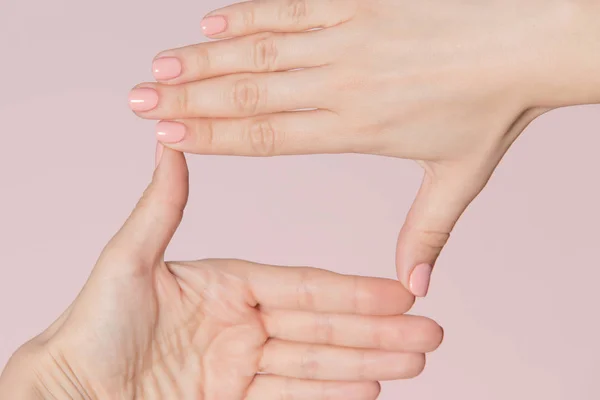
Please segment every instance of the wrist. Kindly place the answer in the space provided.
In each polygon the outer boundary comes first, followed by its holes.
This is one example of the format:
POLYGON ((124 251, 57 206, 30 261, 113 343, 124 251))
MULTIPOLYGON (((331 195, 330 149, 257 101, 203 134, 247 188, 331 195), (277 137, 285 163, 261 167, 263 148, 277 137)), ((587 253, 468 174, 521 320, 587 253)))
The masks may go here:
POLYGON ((524 81, 530 90, 531 107, 548 107, 553 108, 583 104, 593 104, 600 103, 600 25, 597 20, 600 16, 600 0, 561 0, 546 3, 548 8, 536 29, 535 39, 529 45, 524 81))
POLYGON ((15 353, 10 359, 0 375, 0 399, 44 400, 37 390, 31 369, 28 367, 29 363, 20 351, 15 353))
POLYGON ((39 400, 83 400, 84 398, 74 381, 68 377, 43 349, 32 343, 24 346, 13 355, 0 376, 0 399, 39 400))

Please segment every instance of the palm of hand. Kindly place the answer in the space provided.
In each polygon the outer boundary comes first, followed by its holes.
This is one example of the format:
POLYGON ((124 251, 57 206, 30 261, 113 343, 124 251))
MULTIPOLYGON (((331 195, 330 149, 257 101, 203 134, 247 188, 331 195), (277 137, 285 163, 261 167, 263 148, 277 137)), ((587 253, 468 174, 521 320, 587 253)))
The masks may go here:
POLYGON ((20 354, 34 365, 35 375, 33 385, 41 396, 58 399, 106 399, 275 400, 291 397, 300 400, 369 400, 378 397, 378 381, 413 377, 421 372, 425 364, 425 353, 434 350, 442 340, 441 328, 432 319, 403 315, 412 306, 414 298, 398 281, 341 275, 319 269, 274 267, 236 260, 210 260, 182 263, 164 263, 164 253, 181 220, 188 193, 187 168, 183 154, 169 150, 164 153, 151 184, 127 221, 105 248, 88 281, 75 301, 52 326, 26 346, 20 354))
POLYGON ((47 351, 52 363, 89 398, 142 399, 169 398, 213 400, 269 399, 292 393, 299 398, 374 399, 378 392, 374 380, 412 377, 419 373, 424 365, 421 352, 433 350, 441 340, 439 326, 425 318, 396 315, 406 311, 412 303, 412 298, 396 281, 346 277, 319 270, 258 266, 240 261, 213 260, 189 263, 163 263, 155 268, 130 269, 134 271, 155 271, 148 274, 110 274, 108 279, 93 275, 75 303, 42 337, 48 342, 47 351), (318 384, 318 380, 361 381, 353 386, 350 382, 318 384), (365 325, 366 331, 346 329, 365 325), (356 298, 363 298, 364 305, 356 305, 356 298), (403 341, 397 341, 398 332, 402 332, 403 341), (293 320, 297 325, 286 327, 293 320), (272 287, 279 282, 280 289, 272 287))
POLYGON ((97 398, 138 398, 143 399, 164 398, 199 399, 243 399, 257 371, 262 349, 268 337, 247 284, 243 280, 208 263, 203 263, 197 266, 176 264, 165 265, 154 270, 153 276, 119 277, 110 281, 109 289, 92 284, 86 287, 74 307, 64 316, 62 325, 53 336, 52 357, 61 365, 62 370, 69 370, 79 378, 84 391, 97 398), (76 360, 92 360, 81 363, 76 360))

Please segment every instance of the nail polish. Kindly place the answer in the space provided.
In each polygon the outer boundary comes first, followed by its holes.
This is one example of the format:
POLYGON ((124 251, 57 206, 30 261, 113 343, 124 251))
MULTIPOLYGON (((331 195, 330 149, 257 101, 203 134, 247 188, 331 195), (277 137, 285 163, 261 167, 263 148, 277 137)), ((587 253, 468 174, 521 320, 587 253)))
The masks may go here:
POLYGON ((186 126, 182 123, 167 121, 160 121, 156 126, 156 137, 159 142, 166 143, 177 143, 183 140, 186 134, 186 126))
POLYGON ((170 80, 176 78, 180 75, 182 71, 182 67, 181 63, 178 58, 172 57, 162 57, 154 60, 152 68, 154 76, 156 80, 170 80))
POLYGON ((221 16, 211 16, 203 19, 201 23, 201 27, 204 35, 210 36, 222 33, 227 29, 227 21, 225 17, 221 16))
POLYGON ((433 267, 428 264, 420 264, 415 267, 410 277, 410 283, 409 281, 410 290, 415 296, 420 297, 424 297, 427 295, 429 288, 431 275, 433 267))
POLYGON ((153 110, 158 104, 159 96, 155 89, 148 88, 136 88, 131 91, 129 95, 129 105, 133 111, 143 112, 153 110))

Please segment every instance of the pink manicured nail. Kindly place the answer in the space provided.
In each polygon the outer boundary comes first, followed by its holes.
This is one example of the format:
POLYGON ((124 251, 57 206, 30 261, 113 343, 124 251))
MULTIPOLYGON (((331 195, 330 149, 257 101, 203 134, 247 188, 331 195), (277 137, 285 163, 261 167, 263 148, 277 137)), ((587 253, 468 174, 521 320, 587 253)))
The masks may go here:
POLYGON ((158 143, 157 143, 155 155, 155 169, 159 165, 161 160, 164 148, 164 147, 160 142, 158 143))
POLYGON ((429 289, 431 274, 433 269, 431 265, 427 264, 421 264, 416 266, 411 275, 410 280, 410 289, 413 294, 418 297, 425 297, 427 294, 429 289))
POLYGON ((201 27, 204 34, 208 36, 215 35, 224 32, 227 28, 227 21, 225 17, 221 16, 211 16, 203 19, 201 23, 201 27))
POLYGON ((149 88, 136 88, 131 91, 129 95, 129 103, 132 110, 142 112, 151 110, 155 108, 158 104, 159 97, 157 92, 153 89, 149 88))
POLYGON ((160 80, 168 80, 176 78, 180 75, 182 71, 182 67, 181 63, 177 58, 171 57, 162 57, 154 60, 152 68, 155 79, 160 80))
POLYGON ((186 126, 180 123, 167 121, 162 121, 157 124, 156 129, 156 136, 158 141, 164 143, 177 143, 184 139, 186 132, 186 126))

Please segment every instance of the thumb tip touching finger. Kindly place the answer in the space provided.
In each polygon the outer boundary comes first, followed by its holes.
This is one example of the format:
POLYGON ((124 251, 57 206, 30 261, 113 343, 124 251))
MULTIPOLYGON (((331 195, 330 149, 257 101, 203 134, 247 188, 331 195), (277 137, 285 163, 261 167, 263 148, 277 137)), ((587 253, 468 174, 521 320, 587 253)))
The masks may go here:
POLYGON ((464 179, 453 177, 455 179, 434 179, 426 174, 423 183, 409 212, 399 235, 396 260, 397 264, 398 278, 411 293, 417 297, 425 297, 429 291, 431 275, 435 264, 442 250, 450 238, 450 234, 459 218, 478 192, 464 190, 465 187, 474 186, 464 179))
POLYGON ((136 208, 146 212, 148 219, 173 211, 183 211, 186 205, 189 191, 189 184, 188 169, 184 154, 178 151, 171 149, 157 142, 155 157, 155 169, 153 174, 151 183, 149 184, 136 208))
POLYGON ((420 232, 405 225, 400 234, 397 250, 397 263, 398 277, 407 289, 416 297, 426 297, 429 291, 431 276, 435 263, 449 235, 439 234, 434 234, 427 239, 423 237, 430 234, 420 232), (431 241, 434 237, 438 244, 432 245, 431 241))

